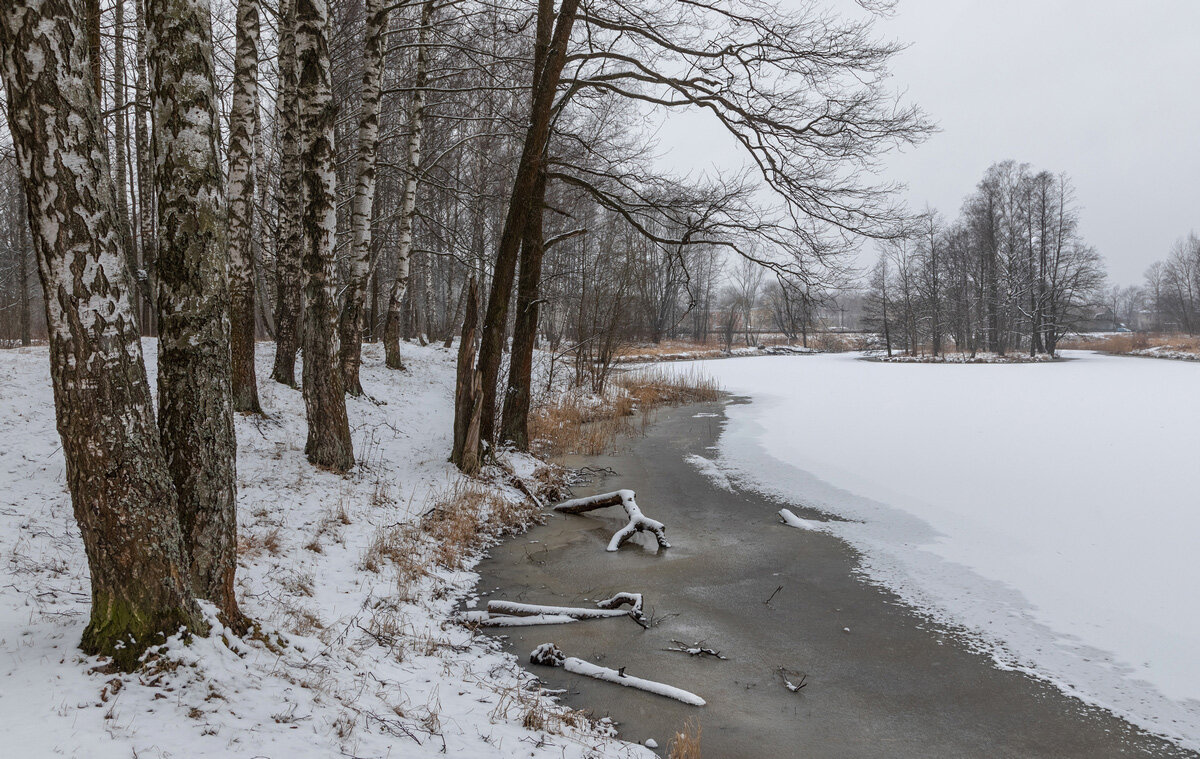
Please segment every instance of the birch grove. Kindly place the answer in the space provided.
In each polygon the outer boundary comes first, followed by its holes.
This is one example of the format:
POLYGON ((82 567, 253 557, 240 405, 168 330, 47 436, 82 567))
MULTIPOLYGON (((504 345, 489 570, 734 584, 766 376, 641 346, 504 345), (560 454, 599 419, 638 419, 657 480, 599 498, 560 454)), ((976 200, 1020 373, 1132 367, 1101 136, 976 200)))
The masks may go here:
POLYGON ((249 630, 235 597, 237 525, 234 412, 261 414, 277 393, 303 393, 310 465, 342 475, 357 467, 352 433, 356 404, 371 402, 363 368, 382 360, 389 384, 413 381, 404 368, 405 343, 438 343, 458 354, 454 419, 444 419, 449 459, 471 476, 487 470, 503 446, 536 447, 529 422, 562 384, 604 393, 620 350, 635 341, 714 340, 722 318, 734 314, 748 343, 761 319, 749 300, 722 312, 723 282, 745 260, 746 272, 770 271, 783 293, 781 313, 793 313, 792 293, 810 299, 838 270, 852 234, 892 240, 912 221, 870 170, 888 149, 922 140, 930 124, 881 85, 897 46, 874 38, 871 13, 859 21, 788 9, 766 0, 680 4, 512 0, 493 2, 336 3, 314 0, 14 0, 4 9, 5 93, 14 154, 0 159, 0 336, 4 345, 48 339, 73 501, 92 565, 95 606, 84 649, 112 653, 121 636, 139 641, 118 656, 126 668, 158 633, 204 629, 195 599, 211 600, 233 632, 249 630), (652 123, 679 110, 705 116, 737 143, 750 171, 677 176, 658 165, 652 123), (143 338, 157 346, 159 408, 155 415, 141 352, 143 338))

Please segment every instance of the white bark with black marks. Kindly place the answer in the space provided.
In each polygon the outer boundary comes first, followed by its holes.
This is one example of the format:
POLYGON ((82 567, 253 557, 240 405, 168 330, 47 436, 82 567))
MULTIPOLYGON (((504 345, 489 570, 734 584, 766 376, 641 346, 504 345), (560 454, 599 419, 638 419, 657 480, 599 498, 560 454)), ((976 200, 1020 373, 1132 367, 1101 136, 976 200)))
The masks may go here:
POLYGON ((236 630, 244 624, 233 593, 236 561, 236 449, 232 413, 230 357, 230 303, 225 225, 224 183, 218 160, 218 133, 209 3, 205 0, 148 0, 148 51, 158 207, 159 337, 158 378, 160 436, 178 496, 181 520, 191 560, 191 581, 195 595, 212 601, 236 630))
POLYGON ((336 177, 333 139, 336 113, 331 94, 331 76, 328 49, 328 3, 324 0, 296 0, 295 48, 297 65, 297 100, 300 131, 302 266, 305 278, 304 294, 306 307, 303 340, 303 388, 308 426, 306 453, 312 464, 343 473, 353 467, 354 461, 341 374, 337 369, 336 298, 335 291, 336 177))
POLYGON ((0 9, 0 63, 11 130, 44 292, 56 413, 74 511, 87 556, 92 595, 91 615, 80 646, 88 653, 109 655, 120 668, 136 668, 141 652, 184 627, 198 632, 206 628, 188 587, 187 567, 174 490, 158 437, 131 294, 132 289, 117 229, 118 220, 100 124, 99 103, 91 82, 83 3, 78 0, 11 0, 0 9))

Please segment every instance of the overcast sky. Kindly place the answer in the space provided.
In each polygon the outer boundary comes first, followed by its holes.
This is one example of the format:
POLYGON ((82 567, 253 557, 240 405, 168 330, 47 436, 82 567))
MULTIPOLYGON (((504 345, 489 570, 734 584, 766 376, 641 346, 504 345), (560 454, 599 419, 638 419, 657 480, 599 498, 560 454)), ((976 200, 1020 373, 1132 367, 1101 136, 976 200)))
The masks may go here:
MULTIPOLYGON (((925 110, 942 129, 924 144, 888 160, 890 177, 908 184, 908 202, 918 209, 929 203, 951 219, 991 163, 1010 158, 1053 172, 1066 171, 1075 181, 1084 237, 1104 255, 1112 281, 1122 284, 1141 283, 1143 270, 1153 261, 1166 256, 1172 243, 1192 229, 1200 230, 1200 0, 899 0, 895 14, 877 24, 882 35, 910 44, 893 62, 894 85, 925 110)), ((679 165, 724 147, 716 136, 689 118, 687 130, 665 129, 663 147, 674 144, 670 162, 679 165)))

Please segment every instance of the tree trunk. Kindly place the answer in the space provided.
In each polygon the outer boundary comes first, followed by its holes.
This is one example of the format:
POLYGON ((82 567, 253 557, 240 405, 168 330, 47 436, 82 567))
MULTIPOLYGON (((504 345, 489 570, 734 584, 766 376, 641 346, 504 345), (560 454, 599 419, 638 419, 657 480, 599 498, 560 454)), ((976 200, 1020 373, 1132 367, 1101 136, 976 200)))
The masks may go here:
POLYGON ((124 2, 119 1, 114 4, 113 52, 114 56, 112 109, 113 115, 114 155, 112 163, 114 177, 118 226, 122 247, 126 255, 126 263, 130 271, 135 286, 131 294, 135 314, 139 313, 140 307, 136 284, 139 267, 129 212, 128 173, 128 150, 126 106, 126 89, 124 43, 124 2))
POLYGON ((385 364, 390 369, 403 369, 403 362, 399 352, 404 297, 408 287, 412 246, 416 198, 424 123, 424 113, 427 97, 426 88, 429 53, 427 47, 434 7, 433 0, 425 0, 422 9, 417 44, 417 55, 414 76, 414 90, 409 119, 409 133, 396 254, 396 274, 390 292, 384 330, 385 364))
POLYGON ((233 592, 236 563, 236 454, 231 397, 229 285, 224 233, 224 188, 218 160, 218 133, 209 7, 206 0, 148 0, 148 51, 150 65, 160 240, 158 255, 160 281, 158 379, 160 433, 167 463, 178 494, 182 527, 191 560, 191 584, 196 595, 212 601, 236 630, 245 626, 233 592))
POLYGON ((30 287, 29 283, 30 275, 29 267, 30 251, 29 226, 24 214, 18 210, 14 217, 18 230, 17 236, 18 274, 19 280, 18 287, 20 340, 22 346, 28 347, 32 343, 31 320, 32 322, 30 287))
MULTIPOLYGON (((545 244, 543 219, 546 187, 544 155, 532 189, 533 196, 520 253, 516 309, 508 382, 505 396, 501 426, 501 438, 523 451, 528 450, 528 418, 531 396, 532 356, 536 341, 538 317, 538 295, 545 244)), ((533 74, 534 87, 540 82, 549 51, 553 19, 553 0, 539 0, 533 74)), ((536 98, 536 91, 530 96, 536 98)))
POLYGON ((235 411, 261 414, 255 371, 255 348, 256 326, 254 253, 254 217, 255 179, 253 169, 256 118, 259 23, 259 0, 238 0, 232 101, 229 122, 227 190, 228 194, 228 246, 231 311, 231 366, 233 405, 235 411))
POLYGON ((363 394, 359 373, 363 328, 363 314, 367 283, 370 273, 372 233, 372 218, 376 188, 376 168, 379 136, 379 117, 386 46, 385 39, 388 23, 388 7, 383 0, 366 0, 366 23, 364 33, 365 52, 361 89, 361 110, 358 126, 356 181, 351 213, 352 232, 353 236, 349 276, 345 284, 344 302, 339 321, 340 349, 339 366, 347 393, 357 396, 363 394))
POLYGON ((141 289, 141 323, 143 334, 152 335, 157 334, 156 325, 157 313, 156 246, 157 242, 156 213, 154 204, 153 163, 147 123, 149 119, 148 107, 149 93, 147 78, 148 65, 146 51, 145 0, 136 0, 136 31, 137 35, 136 54, 137 77, 136 81, 135 134, 138 204, 140 209, 139 226, 141 265, 146 274, 141 289))
POLYGON ((123 252, 120 248, 114 197, 100 131, 99 102, 90 80, 88 41, 83 28, 84 3, 74 0, 19 1, 0 14, 0 70, 7 95, 8 115, 43 285, 57 423, 67 469, 67 482, 87 556, 92 592, 91 617, 80 644, 86 653, 110 656, 123 670, 136 668, 142 651, 184 628, 201 633, 206 627, 187 585, 187 566, 174 491, 154 425, 154 416, 123 252))
POLYGON ((302 265, 305 277, 305 323, 303 339, 303 389, 309 433, 305 450, 310 463, 338 472, 348 471, 354 464, 342 377, 336 363, 337 350, 334 246, 337 222, 335 177, 334 132, 336 113, 331 94, 331 75, 328 48, 328 5, 326 0, 296 0, 295 46, 297 65, 297 102, 300 125, 302 265))
POLYGON ((476 338, 479 306, 478 286, 476 278, 472 276, 467 289, 466 312, 464 318, 458 355, 455 396, 454 440, 450 460, 466 474, 471 475, 478 473, 481 464, 479 439, 481 406, 480 387, 480 372, 475 368, 476 338))
POLYGON ((276 110, 280 145, 280 175, 278 205, 278 231, 276 241, 276 348, 272 376, 275 381, 292 387, 296 386, 295 367, 301 332, 302 292, 301 252, 302 236, 300 223, 301 205, 300 161, 300 128, 297 106, 297 63, 295 42, 296 20, 296 0, 281 0, 282 9, 278 58, 280 84, 276 110))
MULTIPOLYGON (((480 439, 490 441, 494 438, 497 382, 502 358, 509 306, 519 251, 530 215, 534 189, 548 142, 553 105, 566 55, 566 50, 580 0, 563 0, 556 22, 545 64, 537 76, 531 108, 531 116, 515 178, 506 218, 497 253, 486 313, 484 318, 478 366, 482 379, 482 413, 480 439)), ((552 4, 543 2, 539 7, 539 15, 552 4)))

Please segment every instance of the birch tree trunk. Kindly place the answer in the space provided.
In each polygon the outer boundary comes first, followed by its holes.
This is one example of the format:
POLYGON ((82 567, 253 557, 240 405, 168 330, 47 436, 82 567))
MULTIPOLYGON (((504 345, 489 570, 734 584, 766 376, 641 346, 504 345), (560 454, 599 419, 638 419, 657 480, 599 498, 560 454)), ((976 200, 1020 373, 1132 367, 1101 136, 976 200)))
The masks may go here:
POLYGON ((278 208, 278 231, 276 241, 276 351, 272 374, 274 381, 290 386, 296 386, 295 365, 299 345, 302 304, 301 240, 300 129, 297 107, 297 66, 295 42, 296 0, 281 0, 281 13, 278 61, 280 83, 276 110, 280 144, 280 174, 278 208))
POLYGON ((92 595, 91 616, 80 643, 85 653, 107 655, 122 669, 135 669, 141 652, 184 627, 200 633, 206 628, 188 589, 187 566, 174 491, 157 434, 127 273, 119 243, 114 197, 100 128, 99 103, 90 78, 88 42, 82 22, 85 9, 81 0, 16 0, 0 8, 0 68, 7 97, 7 110, 44 290, 57 423, 66 462, 67 482, 88 561, 92 595))
POLYGON ((384 0, 366 0, 365 50, 361 92, 361 111, 358 124, 356 168, 356 182, 351 212, 352 242, 349 278, 345 285, 344 302, 339 321, 340 349, 339 363, 346 391, 355 397, 363 394, 359 373, 361 354, 364 303, 371 267, 372 217, 376 190, 376 172, 380 108, 389 12, 384 0))
POLYGON ((295 46, 297 66, 297 100, 300 125, 302 262, 305 278, 305 323, 303 339, 303 386, 308 426, 306 453, 311 463, 341 473, 353 467, 354 462, 341 373, 336 364, 337 348, 334 250, 336 226, 335 159, 333 142, 336 112, 332 101, 330 64, 328 52, 328 5, 326 0, 296 0, 295 46))
POLYGON ((385 364, 390 369, 404 369, 399 350, 399 344, 402 327, 403 303, 409 280, 416 198, 424 123, 424 112, 427 99, 426 85, 428 76, 428 41, 434 7, 434 0, 425 0, 422 8, 417 44, 417 54, 414 76, 414 90, 409 119, 409 135, 406 154, 405 178, 402 196, 396 257, 396 275, 391 288, 384 330, 385 364))
POLYGON ((229 117, 230 133, 228 152, 227 192, 228 196, 227 229, 231 308, 231 342, 233 407, 235 411, 261 414, 255 371, 255 289, 253 216, 255 193, 253 163, 255 150, 259 27, 259 0, 238 0, 232 103, 229 117))
POLYGON ((136 67, 135 148, 137 156, 137 188, 140 213, 139 220, 140 256, 145 278, 141 291, 142 300, 141 323, 143 334, 156 335, 156 301, 157 297, 156 270, 156 217, 153 182, 153 164, 148 127, 149 114, 147 106, 149 99, 147 76, 148 67, 146 51, 145 0, 136 0, 136 67))
POLYGON ((148 53, 150 66, 159 226, 159 425, 167 463, 178 494, 181 521, 191 560, 191 583, 196 595, 214 602, 235 629, 245 625, 234 596, 236 557, 235 443, 231 405, 229 292, 224 223, 223 180, 218 162, 218 134, 209 8, 207 0, 148 0, 148 53))
POLYGON ((134 241, 130 218, 128 168, 127 156, 128 152, 126 105, 126 87, 124 41, 125 26, 124 19, 124 0, 117 0, 114 5, 113 53, 114 57, 113 74, 113 96, 112 103, 114 146, 115 150, 112 165, 114 177, 118 226, 122 247, 125 252, 127 265, 132 275, 135 286, 131 294, 136 315, 140 311, 138 293, 136 285, 138 269, 137 250, 134 241))

